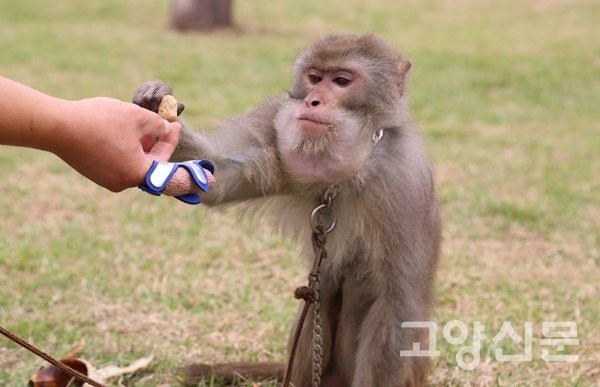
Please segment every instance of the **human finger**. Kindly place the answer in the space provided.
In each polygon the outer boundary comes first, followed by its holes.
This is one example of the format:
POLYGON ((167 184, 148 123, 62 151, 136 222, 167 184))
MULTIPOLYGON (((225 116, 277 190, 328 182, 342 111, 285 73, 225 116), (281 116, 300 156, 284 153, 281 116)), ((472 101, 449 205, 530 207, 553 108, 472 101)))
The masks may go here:
POLYGON ((168 161, 178 144, 181 127, 180 123, 169 123, 171 129, 168 133, 160 137, 147 154, 147 158, 154 160, 164 161, 168 161))

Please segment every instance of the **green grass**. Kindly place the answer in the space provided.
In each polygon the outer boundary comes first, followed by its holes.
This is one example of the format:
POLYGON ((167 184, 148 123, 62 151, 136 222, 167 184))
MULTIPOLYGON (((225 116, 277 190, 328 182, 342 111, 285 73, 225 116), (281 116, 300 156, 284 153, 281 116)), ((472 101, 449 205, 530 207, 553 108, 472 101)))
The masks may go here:
MULTIPOLYGON (((600 123, 600 41, 599 37, 600 3, 593 0, 478 1, 472 0, 281 2, 235 2, 236 29, 226 33, 180 35, 168 29, 168 3, 156 0, 84 2, 3 0, 0 15, 0 74, 67 100, 102 95, 128 100, 140 82, 160 78, 173 85, 178 99, 186 103, 185 119, 195 126, 209 126, 223 117, 239 114, 289 86, 294 56, 313 39, 330 32, 375 32, 384 36, 413 60, 409 90, 412 114, 422 131, 435 164, 444 220, 444 244, 437 285, 437 350, 431 385, 494 385, 587 386, 600 384, 600 123), (461 320, 471 329, 476 320, 487 326, 479 366, 471 372, 459 369, 455 356, 460 347, 446 343, 441 328, 450 320, 461 320), (541 359, 542 324, 546 321, 576 321, 579 345, 565 348, 580 357, 578 363, 546 362, 541 359), (523 346, 506 339, 494 345, 492 338, 508 320, 522 337, 525 321, 533 322, 533 362, 500 362, 493 357, 496 347, 507 353, 523 353, 523 346)), ((209 362, 283 360, 288 331, 297 305, 291 291, 304 282, 305 264, 290 244, 279 239, 264 219, 239 223, 234 208, 222 213, 188 207, 172 199, 150 197, 134 189, 117 195, 94 186, 48 153, 7 147, 0 148, 0 219, 0 324, 59 358, 83 338, 86 342, 81 356, 96 366, 123 365, 153 353, 156 357, 149 370, 111 381, 111 385, 174 386, 178 366, 197 361, 209 362)), ((7 340, 0 338, 0 386, 22 386, 43 362, 7 340)))

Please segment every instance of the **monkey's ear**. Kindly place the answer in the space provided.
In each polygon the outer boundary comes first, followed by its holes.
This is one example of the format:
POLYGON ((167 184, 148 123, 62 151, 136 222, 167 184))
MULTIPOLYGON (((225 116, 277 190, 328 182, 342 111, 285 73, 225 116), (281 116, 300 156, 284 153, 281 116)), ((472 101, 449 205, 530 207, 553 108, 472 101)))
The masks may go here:
POLYGON ((401 96, 404 92, 406 82, 407 74, 412 65, 410 61, 404 57, 400 57, 397 64, 398 68, 399 80, 398 78, 397 85, 399 90, 401 94, 401 96))

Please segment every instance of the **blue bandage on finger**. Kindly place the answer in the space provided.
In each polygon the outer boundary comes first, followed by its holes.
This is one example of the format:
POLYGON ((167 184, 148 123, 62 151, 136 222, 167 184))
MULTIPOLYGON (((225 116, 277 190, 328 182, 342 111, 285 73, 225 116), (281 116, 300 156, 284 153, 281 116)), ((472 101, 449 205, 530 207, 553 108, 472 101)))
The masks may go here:
POLYGON ((194 160, 181 163, 178 165, 188 170, 190 173, 197 186, 201 188, 205 193, 210 188, 209 185, 208 178, 204 170, 205 169, 209 170, 212 174, 214 171, 214 166, 209 162, 205 160, 194 160))
MULTIPOLYGON (((207 192, 210 187, 207 175, 205 169, 213 173, 215 169, 213 164, 209 161, 205 160, 192 160, 180 163, 176 163, 153 161, 151 167, 146 175, 145 183, 138 187, 143 191, 156 196, 160 196, 176 172, 178 168, 183 167, 190 173, 194 182, 202 191, 207 192)), ((198 204, 202 201, 200 195, 192 193, 181 195, 174 197, 188 204, 198 204)))
POLYGON ((162 192, 175 173, 178 167, 176 163, 163 162, 153 161, 152 165, 146 176, 145 184, 140 185, 139 188, 148 193, 158 196, 162 195, 162 192))

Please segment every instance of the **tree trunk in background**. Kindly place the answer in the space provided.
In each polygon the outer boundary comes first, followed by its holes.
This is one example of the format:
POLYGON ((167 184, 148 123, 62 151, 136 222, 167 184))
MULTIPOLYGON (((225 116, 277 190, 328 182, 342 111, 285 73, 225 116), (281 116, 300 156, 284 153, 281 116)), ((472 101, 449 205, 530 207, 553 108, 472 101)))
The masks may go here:
POLYGON ((233 0, 171 0, 171 23, 173 27, 181 31, 209 31, 217 29, 232 27, 232 4, 233 0))

